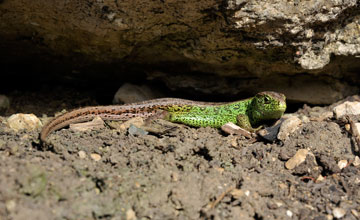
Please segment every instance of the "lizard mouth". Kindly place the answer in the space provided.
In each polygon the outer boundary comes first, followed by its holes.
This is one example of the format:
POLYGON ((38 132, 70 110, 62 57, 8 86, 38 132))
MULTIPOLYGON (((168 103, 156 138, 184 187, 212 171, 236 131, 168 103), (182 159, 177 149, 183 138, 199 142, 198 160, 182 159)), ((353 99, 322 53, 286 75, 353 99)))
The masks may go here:
POLYGON ((283 112, 285 112, 285 111, 287 107, 286 102, 280 102, 279 106, 279 110, 283 112))

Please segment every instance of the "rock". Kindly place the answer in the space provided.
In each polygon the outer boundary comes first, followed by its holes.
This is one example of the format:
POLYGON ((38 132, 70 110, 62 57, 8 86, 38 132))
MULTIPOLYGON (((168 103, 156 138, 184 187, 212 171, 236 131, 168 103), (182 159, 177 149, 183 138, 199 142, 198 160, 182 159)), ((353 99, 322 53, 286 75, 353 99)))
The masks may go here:
MULTIPOLYGON (((358 4, 357 0, 335 1, 318 1, 310 7, 307 1, 294 1, 293 5, 285 1, 244 1, 240 0, 216 1, 187 1, 185 5, 183 1, 174 1, 169 8, 167 1, 141 1, 125 0, 120 4, 110 4, 106 1, 92 1, 91 10, 87 10, 89 6, 86 1, 69 1, 67 7, 62 7, 63 1, 55 1, 51 4, 42 4, 40 8, 37 1, 22 2, 18 4, 8 1, 0 5, 7 16, 0 20, 1 31, 0 36, 4 41, 1 55, 7 59, 0 59, 8 67, 20 60, 25 61, 36 55, 38 62, 31 65, 41 67, 45 76, 50 73, 40 61, 47 57, 47 66, 53 68, 74 69, 57 75, 64 79, 72 77, 97 79, 95 74, 101 72, 101 79, 125 79, 146 80, 145 76, 151 80, 162 80, 170 89, 207 93, 240 94, 263 90, 276 89, 289 92, 288 97, 294 100, 321 103, 330 103, 352 93, 356 93, 355 86, 359 79, 357 72, 360 64, 354 61, 359 53, 359 28, 356 8, 358 4), (17 40, 22 36, 27 36, 29 32, 37 34, 37 38, 47 43, 40 54, 37 42, 24 42, 17 40), (26 18, 36 17, 41 14, 41 18, 35 21, 29 21, 29 28, 22 28, 23 22, 26 18), (219 8, 224 16, 217 17, 204 24, 204 20, 211 18, 214 8, 216 16, 219 8), (331 25, 338 24, 331 28, 314 28, 318 25, 331 25), (354 19, 341 19, 350 11, 354 19), (271 29, 275 21, 287 21, 271 29), (330 59, 331 56, 348 57, 352 59, 330 59), (182 80, 187 74, 193 81, 182 80), (53 11, 57 11, 57 19, 53 19, 53 11), (218 76, 217 80, 212 80, 211 76, 218 76), (187 19, 178 19, 178 14, 187 19), (69 7, 79 9, 68 11, 69 7), (61 47, 58 41, 53 39, 61 39, 61 47), (24 12, 18 17, 18 11, 24 12), (95 28, 101 23, 101 28, 95 28), (53 56, 49 57, 50 51, 53 56)), ((13 71, 4 71, 3 75, 14 74, 13 71)))
POLYGON ((136 127, 135 125, 131 124, 128 130, 128 131, 130 135, 139 136, 147 135, 149 133, 141 128, 136 127))
POLYGON ((16 210, 16 201, 12 199, 11 200, 7 200, 5 203, 6 210, 9 212, 12 212, 16 210))
POLYGON ((334 217, 339 219, 340 218, 344 217, 346 213, 346 210, 341 208, 337 208, 339 207, 333 209, 333 215, 334 217))
POLYGON ((279 132, 280 127, 283 122, 283 121, 287 120, 284 118, 282 118, 276 122, 275 125, 271 126, 272 127, 267 127, 264 129, 260 130, 257 134, 263 138, 268 141, 275 141, 279 132))
POLYGON ((104 123, 104 121, 98 116, 91 121, 82 123, 72 124, 70 124, 69 128, 74 131, 78 131, 83 132, 88 130, 97 129, 105 128, 104 123))
POLYGON ((136 118, 131 118, 131 119, 125 122, 114 121, 108 122, 107 123, 109 126, 115 129, 118 129, 122 131, 126 131, 130 126, 131 125, 135 125, 137 127, 142 127, 144 124, 144 119, 141 117, 134 117, 136 118))
POLYGON ((355 158, 353 162, 353 165, 356 167, 360 165, 360 160, 359 156, 355 156, 355 158))
POLYGON ((298 117, 294 116, 291 117, 287 119, 281 124, 279 132, 277 136, 278 139, 283 141, 292 133, 298 129, 302 122, 298 117))
POLYGON ((33 114, 24 114, 20 113, 18 114, 14 114, 9 117, 7 121, 9 127, 16 131, 23 130, 21 129, 30 130, 34 130, 42 127, 42 124, 40 120, 33 114))
POLYGON ((356 209, 351 209, 351 213, 357 218, 359 218, 360 215, 359 215, 358 211, 354 210, 356 209))
POLYGON ((128 83, 124 83, 118 90, 115 95, 113 99, 113 104, 131 103, 135 102, 139 102, 156 98, 160 97, 160 92, 153 88, 151 88, 145 85, 140 86, 128 83))
POLYGON ((309 151, 306 149, 301 149, 297 151, 296 154, 285 163, 285 167, 290 170, 294 169, 296 167, 305 161, 305 160, 307 156, 309 151))
POLYGON ((221 128, 225 133, 230 134, 234 134, 244 136, 248 138, 251 138, 251 133, 248 131, 242 128, 231 122, 229 122, 222 126, 221 128))
POLYGON ((301 123, 309 123, 310 122, 310 118, 304 115, 302 115, 298 118, 303 122, 301 123))
POLYGON ((85 152, 81 150, 81 151, 78 152, 78 155, 80 159, 85 159, 86 157, 86 153, 85 152))
POLYGON ((101 155, 95 153, 91 153, 93 154, 90 154, 90 157, 95 161, 100 161, 101 159, 101 155))
MULTIPOLYGON (((355 136, 360 136, 359 131, 360 133, 360 123, 355 123, 355 129, 352 130, 356 133, 352 134, 355 136)), ((349 130, 351 130, 350 128, 349 130)))
POLYGON ((239 199, 245 195, 244 191, 240 189, 234 189, 230 191, 230 195, 235 199, 239 199))
POLYGON ((135 211, 132 209, 128 209, 126 212, 126 220, 136 220, 137 219, 135 211))
POLYGON ((0 114, 1 114, 5 113, 8 108, 10 107, 10 103, 9 99, 5 96, 4 95, 0 95, 0 114))
POLYGON ((326 179, 321 175, 319 175, 316 180, 316 184, 317 183, 324 181, 326 179))
POLYGON ((340 160, 338 163, 338 167, 341 169, 345 168, 348 164, 348 161, 346 160, 340 160))
POLYGON ((334 114, 336 119, 338 119, 343 116, 346 115, 356 115, 360 114, 360 102, 355 101, 353 102, 347 101, 343 103, 334 107, 333 110, 334 114))
POLYGON ((286 213, 287 216, 291 218, 293 216, 293 212, 289 210, 287 210, 286 213))

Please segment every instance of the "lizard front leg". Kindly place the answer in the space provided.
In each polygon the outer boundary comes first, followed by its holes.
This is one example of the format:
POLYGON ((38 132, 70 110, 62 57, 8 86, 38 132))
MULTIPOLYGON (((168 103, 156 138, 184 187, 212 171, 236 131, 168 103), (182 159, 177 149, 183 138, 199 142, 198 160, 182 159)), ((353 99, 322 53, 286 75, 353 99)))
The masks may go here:
POLYGON ((250 132, 256 132, 262 128, 262 126, 256 127, 258 128, 253 128, 250 122, 250 121, 249 117, 245 114, 239 114, 239 116, 238 114, 236 118, 237 120, 237 125, 246 130, 250 132))

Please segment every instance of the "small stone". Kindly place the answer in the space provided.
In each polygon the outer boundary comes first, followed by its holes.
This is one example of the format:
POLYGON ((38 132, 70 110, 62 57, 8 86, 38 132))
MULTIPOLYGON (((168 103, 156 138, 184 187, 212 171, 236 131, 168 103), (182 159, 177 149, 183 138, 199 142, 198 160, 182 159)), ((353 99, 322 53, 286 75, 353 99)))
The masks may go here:
POLYGON ((246 196, 249 196, 250 195, 250 191, 248 190, 246 190, 245 193, 246 196))
POLYGON ((351 209, 351 213, 356 217, 358 218, 360 216, 358 211, 354 209, 351 209))
POLYGON ((317 119, 317 121, 323 121, 327 119, 333 118, 334 117, 334 113, 331 111, 328 111, 321 113, 317 119))
POLYGON ((231 146, 235 148, 238 147, 237 138, 235 137, 236 138, 232 138, 231 141, 231 146))
POLYGON ((34 130, 43 126, 40 120, 33 114, 24 114, 20 113, 18 114, 14 114, 9 117, 7 121, 9 127, 16 131, 23 130, 21 129, 30 130, 34 130))
POLYGON ((310 121, 309 117, 305 116, 306 115, 302 115, 299 117, 302 122, 305 123, 309 123, 310 121))
POLYGON ((230 195, 236 199, 238 199, 244 196, 245 194, 243 190, 239 189, 234 189, 230 191, 230 195))
POLYGON ((172 181, 177 182, 179 179, 179 174, 176 172, 175 172, 171 174, 171 177, 172 181))
POLYGON ((302 122, 298 117, 294 116, 291 117, 287 119, 281 124, 279 132, 277 136, 278 139, 284 141, 290 134, 294 132, 298 129, 302 122))
POLYGON ((306 149, 301 149, 297 151, 296 154, 285 163, 285 167, 290 170, 293 169, 299 165, 304 162, 307 156, 309 151, 306 149))
POLYGON ((320 174, 316 180, 316 184, 317 183, 324 181, 326 179, 321 175, 320 174))
POLYGON ((136 220, 137 218, 136 219, 136 214, 134 210, 132 209, 128 209, 126 212, 126 220, 136 220))
POLYGON ((350 131, 351 127, 351 125, 349 124, 345 124, 345 127, 346 131, 350 131))
POLYGON ((352 129, 353 135, 354 136, 359 136, 360 135, 359 131, 360 133, 360 123, 355 123, 355 128, 352 129))
POLYGON ((354 184, 360 184, 360 178, 356 177, 354 181, 354 184))
POLYGON ((159 90, 158 92, 155 88, 151 88, 145 85, 141 86, 136 85, 128 83, 124 83, 118 90, 115 95, 113 99, 113 103, 115 104, 126 103, 130 103, 139 102, 152 99, 157 98, 161 96, 159 90))
MULTIPOLYGON (((117 126, 116 124, 114 128, 118 129, 122 131, 126 131, 131 125, 133 125, 137 127, 142 127, 144 124, 144 119, 141 117, 137 117, 133 118, 117 126)), ((115 125, 113 124, 112 124, 113 126, 115 125)))
POLYGON ((251 138, 251 133, 248 131, 231 122, 229 122, 222 126, 221 128, 225 133, 229 134, 233 134, 240 135, 244 136, 248 138, 251 138))
POLYGON ((86 153, 85 152, 81 150, 81 151, 78 152, 79 158, 81 159, 85 159, 86 157, 86 153))
POLYGON ((101 160, 101 155, 95 153, 91 153, 93 154, 90 154, 90 156, 94 161, 98 161, 101 160))
POLYGON ((3 113, 5 113, 8 108, 10 107, 10 103, 9 99, 5 96, 4 95, 0 95, 0 114, 3 113))
POLYGON ((287 115, 284 115, 284 117, 277 121, 274 125, 270 127, 266 127, 265 129, 260 130, 260 131, 256 133, 263 138, 268 141, 275 141, 279 132, 279 129, 282 123, 289 117, 288 113, 287 115))
POLYGON ((279 201, 275 201, 275 203, 279 209, 281 206, 283 206, 283 203, 279 201))
POLYGON ((353 162, 353 165, 356 167, 360 165, 360 160, 359 156, 355 156, 355 158, 353 162))
POLYGON ((292 217, 293 215, 292 211, 288 210, 287 209, 286 214, 288 217, 292 217))
POLYGON ((346 160, 340 160, 338 163, 338 167, 341 169, 345 168, 348 164, 348 161, 346 160))
POLYGON ((91 121, 82 123, 73 124, 69 124, 71 125, 69 126, 71 130, 75 131, 79 132, 77 131, 83 132, 89 130, 96 129, 100 129, 105 127, 104 125, 104 121, 98 116, 91 121))
POLYGON ((5 202, 5 206, 8 212, 12 212, 14 211, 16 207, 16 203, 15 200, 9 200, 5 202))
POLYGON ((358 102, 354 101, 354 102, 347 101, 333 108, 333 111, 335 115, 336 119, 338 119, 343 116, 346 115, 356 115, 360 114, 360 102, 358 102))
POLYGON ((334 208, 333 211, 333 215, 334 217, 339 219, 340 218, 344 217, 346 213, 346 210, 336 207, 338 208, 334 208))
POLYGON ((141 128, 136 127, 135 125, 131 124, 128 130, 129 134, 136 136, 143 136, 148 134, 149 133, 141 128))
POLYGON ((288 189, 288 186, 284 183, 280 183, 279 186, 280 188, 284 190, 284 189, 288 189))

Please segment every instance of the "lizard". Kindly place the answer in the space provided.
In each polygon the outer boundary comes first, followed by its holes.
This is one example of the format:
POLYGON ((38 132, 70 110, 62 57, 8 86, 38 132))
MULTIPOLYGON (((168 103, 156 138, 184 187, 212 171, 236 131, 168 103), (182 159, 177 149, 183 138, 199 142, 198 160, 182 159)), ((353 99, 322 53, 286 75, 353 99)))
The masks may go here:
POLYGON ((134 117, 150 118, 161 113, 163 119, 171 122, 180 123, 195 127, 210 127, 219 128, 223 125, 229 122, 233 122, 244 129, 250 132, 255 132, 261 128, 267 121, 280 119, 286 109, 286 98, 284 94, 270 91, 260 92, 250 98, 232 102, 222 102, 218 103, 210 102, 193 101, 184 99, 174 98, 164 98, 154 99, 146 101, 121 105, 97 106, 93 106, 76 109, 56 117, 46 124, 42 129, 40 136, 40 141, 47 144, 47 136, 54 131, 58 130, 71 124, 89 121, 98 116, 104 120, 126 121, 134 117))

